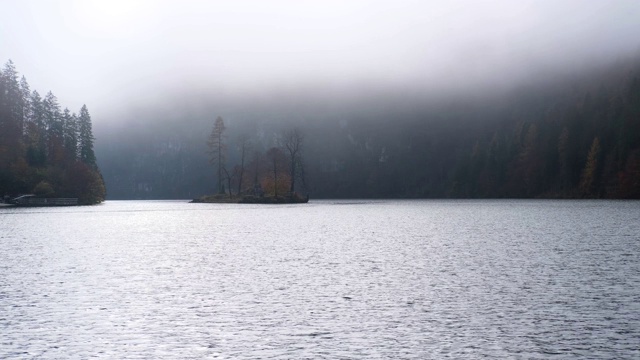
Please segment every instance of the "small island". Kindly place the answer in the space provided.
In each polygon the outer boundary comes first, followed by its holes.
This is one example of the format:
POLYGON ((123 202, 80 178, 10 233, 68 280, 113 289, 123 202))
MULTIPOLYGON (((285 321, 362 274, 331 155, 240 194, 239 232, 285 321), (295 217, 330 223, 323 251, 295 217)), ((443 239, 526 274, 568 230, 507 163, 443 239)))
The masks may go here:
POLYGON ((214 123, 212 131, 207 142, 210 158, 209 162, 217 169, 218 189, 216 194, 202 196, 191 201, 193 203, 230 203, 253 204, 282 204, 305 203, 309 201, 308 191, 303 195, 297 191, 297 187, 306 190, 302 154, 303 135, 296 129, 283 132, 266 152, 256 151, 255 146, 246 135, 238 137, 239 163, 229 170, 226 163, 227 153, 227 146, 224 133, 226 129, 223 118, 218 116, 214 123), (251 150, 252 154, 250 159, 246 161, 251 150))
POLYGON ((304 197, 296 193, 292 195, 286 196, 265 196, 243 195, 238 196, 236 195, 230 197, 227 195, 217 194, 219 195, 208 195, 192 200, 191 203, 226 203, 249 204, 284 204, 307 203, 309 200, 309 196, 304 197))

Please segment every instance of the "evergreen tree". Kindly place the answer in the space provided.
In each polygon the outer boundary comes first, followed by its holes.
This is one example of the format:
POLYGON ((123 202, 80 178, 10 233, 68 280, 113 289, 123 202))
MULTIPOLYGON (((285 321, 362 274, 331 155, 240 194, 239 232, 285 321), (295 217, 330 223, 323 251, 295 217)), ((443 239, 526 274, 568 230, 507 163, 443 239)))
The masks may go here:
POLYGON ((96 159, 93 148, 94 140, 95 140, 92 133, 92 125, 90 116, 86 105, 83 105, 80 111, 77 122, 78 130, 78 152, 80 161, 92 167, 97 167, 96 163, 96 159))
POLYGON ((26 134, 27 142, 27 161, 32 166, 43 166, 46 162, 46 133, 44 109, 42 100, 38 92, 35 89, 30 96, 30 118, 27 124, 26 134))
POLYGON ((77 159, 78 151, 78 130, 77 117, 75 114, 71 114, 68 108, 65 108, 62 116, 64 128, 64 146, 66 155, 66 159, 70 161, 74 161, 77 159))
POLYGON ((0 143, 3 147, 0 150, 0 160, 7 166, 16 160, 21 152, 23 120, 23 105, 22 94, 18 80, 18 75, 13 63, 10 59, 6 64, 0 76, 0 143))
POLYGON ((226 128, 222 117, 218 116, 215 121, 212 131, 207 142, 209 148, 210 164, 217 166, 218 192, 220 194, 224 193, 223 173, 226 157, 226 148, 224 132, 226 128))
POLYGON ((30 87, 25 77, 22 75, 20 82, 20 87, 21 95, 23 103, 23 124, 22 131, 25 135, 27 130, 28 125, 32 120, 31 92, 30 87))
POLYGON ((580 190, 583 196, 587 197, 591 197, 595 195, 598 183, 597 182, 598 178, 601 149, 599 138, 597 136, 593 141, 588 154, 586 163, 582 175, 580 185, 580 190))
POLYGON ((60 106, 58 102, 57 98, 50 90, 46 95, 43 101, 43 108, 45 128, 46 128, 49 135, 62 136, 63 126, 62 128, 62 123, 60 106))
POLYGON ((557 148, 559 172, 558 176, 559 180, 560 191, 567 191, 570 187, 571 183, 570 178, 570 170, 569 147, 570 136, 568 128, 564 126, 559 136, 557 148))
POLYGON ((31 95, 31 110, 33 122, 37 128, 39 133, 43 136, 46 129, 46 124, 44 106, 43 101, 40 95, 37 90, 34 90, 31 95))
POLYGON ((517 165, 515 171, 517 182, 519 186, 517 192, 528 197, 534 196, 539 189, 542 170, 542 161, 540 157, 541 150, 540 145, 538 126, 534 123, 529 126, 524 134, 521 150, 518 156, 517 165))
POLYGON ((64 129, 61 111, 57 98, 50 90, 43 100, 44 121, 45 121, 47 148, 47 155, 50 163, 60 164, 64 158, 63 140, 64 135, 63 133, 64 129))

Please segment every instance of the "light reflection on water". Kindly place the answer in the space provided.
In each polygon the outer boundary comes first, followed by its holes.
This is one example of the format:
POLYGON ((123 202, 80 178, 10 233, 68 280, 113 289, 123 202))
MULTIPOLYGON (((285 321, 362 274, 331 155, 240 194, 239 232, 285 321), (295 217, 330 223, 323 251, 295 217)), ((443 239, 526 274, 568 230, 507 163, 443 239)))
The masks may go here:
POLYGON ((640 358, 640 202, 550 201, 316 201, 300 205, 223 205, 160 201, 156 202, 110 201, 95 207, 0 209, 0 358, 85 358, 92 357, 142 359, 173 358, 415 358, 640 358))

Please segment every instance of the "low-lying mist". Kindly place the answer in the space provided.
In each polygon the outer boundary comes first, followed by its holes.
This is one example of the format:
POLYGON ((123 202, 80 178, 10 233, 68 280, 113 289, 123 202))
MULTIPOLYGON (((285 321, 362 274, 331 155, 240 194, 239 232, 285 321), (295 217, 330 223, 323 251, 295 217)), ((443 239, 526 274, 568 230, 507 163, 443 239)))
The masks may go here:
MULTIPOLYGON (((628 101, 633 81, 638 73, 638 55, 578 68, 534 71, 526 80, 513 81, 508 87, 476 84, 463 89, 442 87, 442 91, 424 86, 364 84, 274 87, 271 91, 261 87, 251 91, 226 91, 195 88, 188 91, 180 88, 121 108, 110 122, 96 122, 96 151, 111 198, 189 198, 212 192, 218 182, 208 158, 206 142, 216 116, 223 116, 226 125, 227 163, 231 167, 238 162, 237 138, 242 135, 250 138, 253 150, 262 151, 280 144, 281 134, 296 127, 305 135, 304 152, 311 193, 322 197, 536 197, 605 196, 603 191, 586 194, 578 189, 590 147, 595 137, 610 138, 608 152, 619 152, 616 147, 625 146, 625 155, 610 160, 610 173, 625 169, 636 140, 628 139, 620 144, 618 132, 636 125, 611 117, 629 116, 628 101), (574 132, 575 150, 560 180, 555 174, 561 164, 558 141, 564 129, 574 132), (479 152, 495 157, 492 162, 500 163, 499 169, 487 168, 487 159, 468 161, 479 152), (527 166, 537 169, 540 179, 522 188, 517 184, 526 183, 527 166), (542 159, 526 160, 524 154, 528 138, 542 159), (496 178, 480 186, 476 183, 482 171, 496 178), (586 110, 585 103, 598 98, 599 107, 586 110), (595 122, 584 121, 597 115, 605 117, 595 122), (616 121, 623 125, 612 128, 616 121)), ((612 190, 606 196, 621 196, 612 190)))

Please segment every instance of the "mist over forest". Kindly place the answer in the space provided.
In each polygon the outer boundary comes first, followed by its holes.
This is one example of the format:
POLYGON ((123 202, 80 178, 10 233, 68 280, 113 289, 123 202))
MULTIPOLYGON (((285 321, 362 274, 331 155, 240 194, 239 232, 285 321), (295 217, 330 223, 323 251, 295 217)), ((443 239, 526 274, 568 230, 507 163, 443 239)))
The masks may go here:
POLYGON ((363 0, 310 2, 275 1, 123 0, 27 0, 6 3, 0 14, 0 59, 11 60, 33 90, 55 93, 58 101, 71 109, 91 108, 96 160, 106 185, 107 199, 185 199, 219 191, 221 182, 234 189, 252 188, 233 172, 242 162, 238 138, 249 139, 248 160, 256 160, 253 182, 265 180, 268 161, 256 159, 274 149, 283 149, 282 135, 295 129, 304 136, 297 191, 315 198, 474 198, 478 197, 557 198, 638 198, 638 83, 640 63, 640 5, 636 0, 594 1, 501 0, 486 2, 455 0, 444 2, 363 0), (218 116, 224 118, 225 180, 212 164, 208 138, 218 116))
POLYGON ((558 73, 541 73, 505 87, 477 86, 442 94, 413 87, 303 87, 239 93, 178 92, 131 109, 114 124, 96 128, 96 152, 111 199, 174 199, 191 198, 216 191, 218 180, 209 161, 206 142, 217 116, 221 116, 226 123, 227 167, 239 163, 238 137, 249 137, 252 151, 262 152, 281 145, 281 137, 288 130, 297 129, 304 135, 303 156, 306 191, 316 198, 634 198, 640 197, 640 56, 634 55, 558 73))

